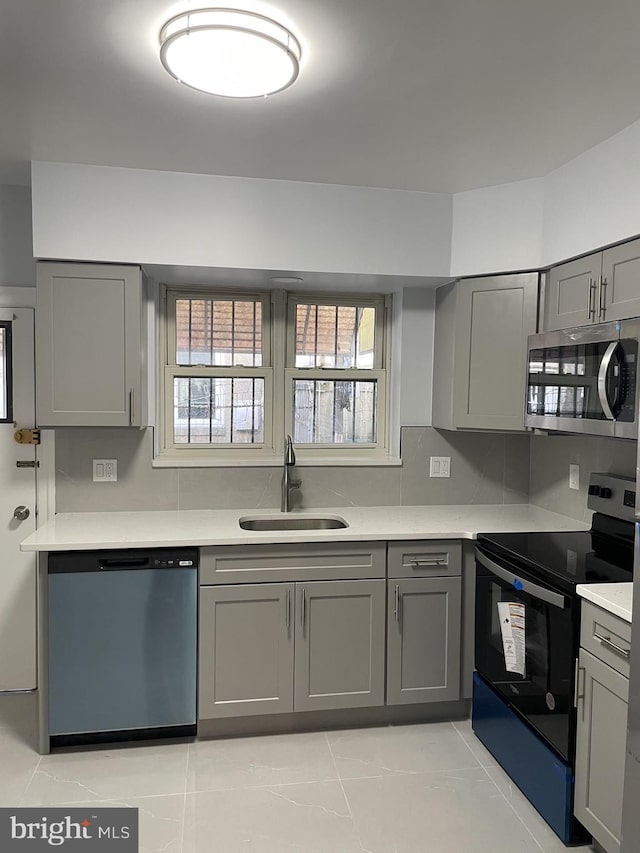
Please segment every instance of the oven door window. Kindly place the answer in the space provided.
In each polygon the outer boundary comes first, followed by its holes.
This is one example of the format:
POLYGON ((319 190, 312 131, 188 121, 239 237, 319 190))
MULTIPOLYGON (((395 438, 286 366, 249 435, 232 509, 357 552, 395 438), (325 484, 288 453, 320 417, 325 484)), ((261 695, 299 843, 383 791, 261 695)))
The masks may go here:
POLYGON ((569 722, 573 707, 572 700, 573 634, 571 608, 552 605, 498 578, 477 564, 476 611, 476 668, 479 674, 565 759, 569 759, 569 722), (519 604, 524 606, 524 674, 513 671, 513 665, 508 667, 498 605, 500 602, 519 604))

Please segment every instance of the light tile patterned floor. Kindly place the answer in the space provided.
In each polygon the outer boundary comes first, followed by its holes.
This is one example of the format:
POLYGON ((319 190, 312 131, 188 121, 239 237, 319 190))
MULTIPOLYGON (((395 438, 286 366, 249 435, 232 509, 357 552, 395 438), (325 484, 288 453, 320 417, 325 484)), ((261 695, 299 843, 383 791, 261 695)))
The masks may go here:
MULTIPOLYGON (((33 696, 0 696, 0 805, 136 806, 140 813, 141 853, 296 853, 558 853, 566 849, 474 736, 469 721, 207 741, 188 744, 100 749, 40 756, 34 751, 35 707, 33 696)), ((574 851, 592 851, 588 846, 574 851)))

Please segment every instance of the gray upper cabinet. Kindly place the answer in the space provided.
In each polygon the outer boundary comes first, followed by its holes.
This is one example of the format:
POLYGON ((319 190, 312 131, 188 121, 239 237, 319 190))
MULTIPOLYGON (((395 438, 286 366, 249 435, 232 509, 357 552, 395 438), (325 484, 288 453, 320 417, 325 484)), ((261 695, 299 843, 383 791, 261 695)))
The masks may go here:
POLYGON ((625 319, 640 316, 640 240, 636 240, 605 250, 602 254, 602 291, 600 303, 602 307, 601 321, 605 321, 625 319))
POLYGON ((145 370, 145 343, 142 304, 142 274, 139 267, 83 264, 39 263, 37 273, 36 346, 36 373, 37 377, 36 422, 41 426, 146 426, 147 417, 145 370))
POLYGON ((634 240, 552 268, 549 272, 545 296, 544 330, 549 331, 596 323, 640 316, 640 240, 634 240))
POLYGON ((517 431, 524 430, 523 409, 527 336, 537 331, 538 273, 527 273, 463 280, 440 287, 436 292, 435 339, 433 396, 433 425, 445 429, 471 429, 517 431))
POLYGON ((455 700, 460 698, 461 618, 461 577, 429 577, 400 579, 388 582, 387 704, 395 704, 455 700))
POLYGON ((294 653, 293 606, 294 584, 279 583, 200 587, 199 719, 209 719, 289 712, 293 710, 293 667, 294 653))
POLYGON ((385 633, 385 580, 357 580, 302 583, 296 585, 295 678, 294 707, 296 711, 306 711, 384 705, 385 633))
POLYGON ((575 326, 589 324, 597 321, 599 310, 598 293, 601 271, 602 253, 598 253, 552 268, 549 272, 545 295, 544 331, 568 328, 575 326))
POLYGON ((625 676, 582 648, 579 657, 575 788, 575 815, 607 853, 618 853, 620 849, 627 725, 629 682, 625 676))

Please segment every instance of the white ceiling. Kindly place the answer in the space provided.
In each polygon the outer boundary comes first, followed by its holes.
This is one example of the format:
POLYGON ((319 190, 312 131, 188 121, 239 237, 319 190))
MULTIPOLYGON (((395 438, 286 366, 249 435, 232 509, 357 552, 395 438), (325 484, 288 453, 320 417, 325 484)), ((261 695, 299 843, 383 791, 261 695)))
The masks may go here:
POLYGON ((543 175, 640 118, 640 2, 636 0, 321 0, 282 0, 269 5, 251 0, 236 5, 277 14, 299 34, 304 48, 301 75, 293 88, 270 98, 236 102, 205 95, 180 86, 162 69, 157 52, 158 33, 163 20, 178 11, 208 4, 155 0, 0 0, 0 183, 28 183, 30 159, 445 192, 453 192, 543 175))

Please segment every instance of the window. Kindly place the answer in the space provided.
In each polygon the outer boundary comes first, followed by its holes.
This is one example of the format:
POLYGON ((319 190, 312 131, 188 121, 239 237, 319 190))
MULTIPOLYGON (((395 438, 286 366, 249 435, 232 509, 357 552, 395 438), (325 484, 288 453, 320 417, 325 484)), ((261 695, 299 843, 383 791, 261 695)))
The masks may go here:
POLYGON ((332 456, 381 456, 385 454, 386 422, 385 297, 341 297, 277 292, 243 292, 167 290, 165 296, 165 348, 163 394, 163 453, 178 457, 198 456, 223 461, 269 459, 282 453, 284 434, 291 434, 304 459, 332 456))
POLYGON ((10 322, 4 321, 0 321, 0 422, 13 422, 12 391, 12 380, 11 357, 12 352, 11 341, 11 326, 10 322))

